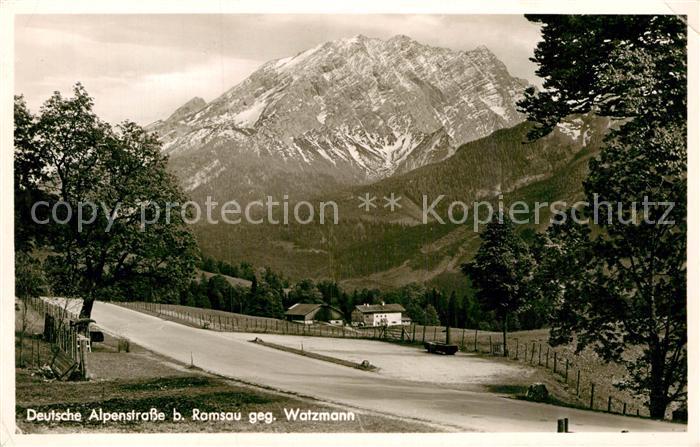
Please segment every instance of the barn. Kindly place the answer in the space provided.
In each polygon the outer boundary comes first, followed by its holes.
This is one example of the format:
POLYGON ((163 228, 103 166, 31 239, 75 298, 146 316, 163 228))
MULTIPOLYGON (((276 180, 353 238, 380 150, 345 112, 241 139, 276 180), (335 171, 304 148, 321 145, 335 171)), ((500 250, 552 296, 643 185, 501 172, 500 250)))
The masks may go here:
POLYGON ((318 304, 296 303, 289 308, 285 313, 285 318, 289 321, 307 324, 311 324, 315 322, 325 322, 336 325, 342 325, 344 321, 343 313, 339 310, 327 304, 318 304))

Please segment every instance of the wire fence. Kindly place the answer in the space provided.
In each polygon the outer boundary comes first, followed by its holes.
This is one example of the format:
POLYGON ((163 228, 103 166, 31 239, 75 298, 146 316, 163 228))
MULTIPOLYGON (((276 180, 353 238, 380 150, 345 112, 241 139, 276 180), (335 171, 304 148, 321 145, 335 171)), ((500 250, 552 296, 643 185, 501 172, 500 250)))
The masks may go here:
POLYGON ((307 336, 372 339, 386 339, 392 335, 387 333, 385 327, 357 327, 315 323, 311 324, 306 324, 272 318, 251 316, 210 309, 204 309, 170 304, 139 302, 115 302, 114 304, 130 309, 153 314, 171 320, 206 329, 228 332, 241 332, 307 336))
POLYGON ((22 345, 20 364, 26 366, 42 367, 47 365, 56 371, 59 378, 67 377, 75 371, 79 374, 80 378, 85 378, 87 374, 87 355, 89 351, 89 338, 79 331, 75 323, 78 319, 78 313, 70 305, 71 301, 57 302, 47 298, 28 298, 22 301, 28 307, 27 311, 31 310, 40 316, 41 334, 24 334, 21 338, 22 345))
POLYGON ((416 344, 429 342, 450 343, 458 346, 460 351, 493 356, 525 364, 550 371, 577 404, 590 409, 625 415, 648 417, 648 409, 638 400, 627 398, 613 386, 610 376, 603 378, 590 365, 591 361, 568 350, 554 348, 544 341, 521 341, 519 337, 509 337, 507 355, 503 354, 502 334, 492 332, 486 332, 472 329, 450 328, 448 332, 445 326, 426 326, 414 324, 384 327, 366 327, 344 326, 319 323, 306 324, 272 318, 252 316, 211 309, 205 309, 171 304, 140 302, 119 302, 114 304, 130 309, 152 314, 167 319, 205 329, 229 332, 243 332, 288 335, 367 339, 416 344))

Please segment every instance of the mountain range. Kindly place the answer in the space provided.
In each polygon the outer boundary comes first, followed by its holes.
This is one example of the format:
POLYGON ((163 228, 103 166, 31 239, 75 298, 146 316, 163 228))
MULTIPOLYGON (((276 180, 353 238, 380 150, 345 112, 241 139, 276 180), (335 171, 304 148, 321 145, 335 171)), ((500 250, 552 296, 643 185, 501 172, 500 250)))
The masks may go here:
MULTIPOLYGON (((368 287, 392 288, 416 281, 458 288, 467 287, 458 267, 472 256, 478 245, 478 234, 468 225, 421 220, 422 196, 446 198, 435 210, 444 217, 449 201, 497 200, 534 202, 579 199, 591 156, 595 156, 610 123, 590 116, 571 116, 547 137, 528 143, 529 124, 515 107, 528 82, 511 76, 504 65, 484 46, 466 52, 424 45, 402 35, 383 40, 360 36, 325 43, 290 57, 267 62, 240 83, 209 103, 195 97, 164 119, 146 128, 160 136, 171 168, 194 201, 210 196, 219 201, 235 199, 242 203, 287 194, 291 200, 334 200, 341 210, 339 225, 194 225, 203 253, 230 262, 245 261, 277 270, 292 278, 334 278, 349 289, 368 287), (378 208, 370 213, 358 208, 358 198, 367 194, 378 197, 378 208), (382 198, 392 193, 401 197, 401 207, 394 212, 383 207, 382 198)), ((525 233, 543 229, 549 214, 545 212, 541 221, 519 228, 525 233)))
POLYGON ((506 67, 484 45, 468 52, 424 45, 402 35, 385 40, 358 36, 325 43, 290 57, 267 62, 243 81, 207 104, 200 98, 191 99, 166 119, 149 125, 148 130, 159 134, 166 152, 185 189, 196 197, 227 191, 232 197, 243 198, 286 193, 297 197, 334 187, 368 183, 449 158, 460 145, 522 122, 524 118, 514 106, 528 83, 510 75, 506 67))

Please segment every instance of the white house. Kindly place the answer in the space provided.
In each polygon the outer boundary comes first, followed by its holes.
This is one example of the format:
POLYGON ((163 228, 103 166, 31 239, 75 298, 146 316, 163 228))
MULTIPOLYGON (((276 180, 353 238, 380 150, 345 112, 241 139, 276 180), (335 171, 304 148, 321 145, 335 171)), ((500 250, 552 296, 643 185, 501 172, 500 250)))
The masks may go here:
POLYGON ((387 304, 384 303, 376 305, 365 304, 356 306, 351 315, 353 324, 367 326, 393 326, 402 324, 402 313, 406 310, 399 304, 387 304))

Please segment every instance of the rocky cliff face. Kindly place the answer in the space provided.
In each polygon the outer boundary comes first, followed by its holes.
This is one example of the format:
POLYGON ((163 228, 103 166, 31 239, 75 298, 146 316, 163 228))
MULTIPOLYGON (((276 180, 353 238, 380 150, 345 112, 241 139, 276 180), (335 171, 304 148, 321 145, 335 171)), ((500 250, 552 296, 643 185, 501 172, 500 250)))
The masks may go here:
POLYGON ((153 123, 148 129, 158 133, 186 190, 199 193, 227 191, 228 195, 247 196, 285 192, 295 194, 316 192, 319 188, 367 183, 446 159, 460 145, 523 121, 515 106, 527 82, 510 76, 504 65, 485 46, 465 52, 423 45, 405 36, 382 40, 361 36, 325 43, 291 57, 267 62, 245 80, 208 104, 197 98, 187 103, 166 120, 153 123))

